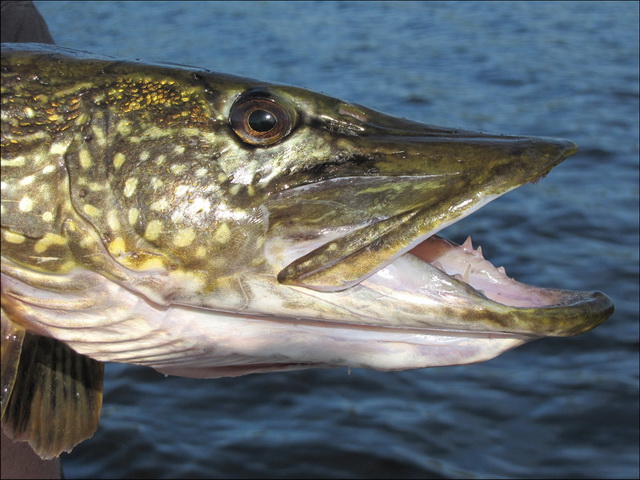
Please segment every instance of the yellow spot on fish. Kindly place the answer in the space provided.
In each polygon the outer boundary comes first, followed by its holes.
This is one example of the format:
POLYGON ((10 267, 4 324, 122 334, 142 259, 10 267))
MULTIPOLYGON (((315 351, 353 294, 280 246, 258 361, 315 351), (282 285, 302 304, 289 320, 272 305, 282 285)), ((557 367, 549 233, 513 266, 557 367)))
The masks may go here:
POLYGON ((42 173, 44 174, 48 174, 51 173, 56 170, 55 166, 52 165, 48 165, 42 169, 42 173))
POLYGON ((182 196, 186 194, 189 190, 189 186, 183 185, 179 185, 175 190, 175 195, 178 196, 182 196))
POLYGON ((120 223, 118 217, 118 211, 114 210, 110 210, 107 215, 107 223, 110 229, 113 230, 119 230, 120 228, 120 223))
POLYGON ((51 154, 56 155, 60 155, 64 154, 67 150, 68 146, 68 142, 60 142, 52 144, 49 150, 51 154))
POLYGON ((204 258, 207 254, 207 249, 203 246, 199 246, 196 250, 195 254, 197 258, 204 258))
POLYGON ((129 121, 123 120, 117 124, 116 129, 118 133, 122 136, 127 136, 131 133, 132 127, 131 129, 131 124, 129 121))
POLYGON ((96 125, 92 125, 92 131, 94 135, 94 138, 96 142, 99 146, 104 147, 106 144, 106 138, 103 129, 96 125))
POLYGON ((164 268, 164 261, 162 257, 158 256, 149 256, 147 259, 137 265, 135 268, 139 270, 156 270, 164 268))
POLYGON ((192 243, 196 236, 195 231, 191 228, 186 228, 178 231, 173 240, 173 245, 177 247, 187 247, 192 243))
POLYGON ((34 246, 34 251, 37 253, 42 253, 46 251, 50 247, 56 245, 66 245, 67 241, 66 238, 60 235, 51 233, 47 233, 44 237, 39 240, 34 246))
POLYGON ((34 182, 35 177, 32 175, 28 175, 30 176, 25 177, 19 181, 20 185, 25 186, 27 186, 34 182))
POLYGON ((82 113, 78 115, 78 116, 75 120, 76 125, 82 125, 86 124, 89 119, 88 115, 82 113))
POLYGON ((231 232, 227 224, 222 223, 217 229, 216 232, 213 237, 215 241, 220 243, 224 243, 228 242, 231 237, 231 232))
POLYGON ((163 154, 162 154, 158 156, 155 163, 158 165, 160 165, 164 163, 166 159, 166 156, 163 154))
POLYGON ((42 219, 46 222, 52 222, 54 217, 52 212, 46 212, 42 214, 42 219))
POLYGON ((19 233, 7 230, 3 232, 5 239, 10 243, 16 244, 20 244, 24 242, 27 238, 25 236, 19 233))
POLYGON ((24 166, 26 162, 26 158, 23 156, 19 156, 13 159, 2 159, 0 162, 0 166, 5 167, 19 167, 24 166))
POLYGON ((147 161, 150 156, 150 152, 145 150, 146 151, 141 152, 140 156, 140 160, 143 161, 147 161))
POLYGON ((196 198, 189 202, 189 206, 188 206, 186 211, 188 215, 193 215, 197 214, 206 213, 211 210, 211 205, 209 200, 200 197, 196 197, 196 198))
POLYGON ((164 183, 162 180, 156 177, 153 177, 151 180, 151 184, 154 189, 157 189, 161 187, 164 183))
POLYGON ((87 215, 91 216, 95 216, 93 217, 100 215, 101 211, 97 208, 95 206, 88 204, 83 205, 83 210, 87 215))
POLYGON ((162 198, 152 203, 149 208, 153 211, 162 211, 168 208, 169 207, 169 203, 166 199, 162 198))
POLYGON ((81 168, 86 169, 90 168, 92 164, 92 160, 89 152, 85 149, 80 149, 79 152, 79 159, 81 168))
POLYGON ((174 133, 173 132, 164 128, 160 128, 156 126, 152 126, 144 130, 143 134, 145 139, 155 139, 170 136, 174 133))
POLYGON ((198 169, 197 169, 195 173, 195 176, 200 178, 206 176, 209 171, 209 169, 202 167, 198 169))
POLYGON ((122 237, 118 237, 112 241, 108 245, 108 250, 110 254, 116 257, 121 255, 126 252, 126 245, 124 240, 122 237))
POLYGON ((183 173, 185 171, 186 167, 185 165, 179 164, 174 164, 170 166, 170 171, 176 175, 179 175, 183 173))
POLYGON ((145 232, 145 238, 151 241, 156 240, 160 234, 163 228, 162 223, 158 220, 152 220, 147 226, 145 232))
POLYGON ((126 180, 125 184, 124 193, 125 197, 129 198, 130 197, 134 194, 137 187, 138 182, 138 178, 130 178, 126 180))
POLYGON ((136 223, 140 213, 138 209, 136 208, 130 208, 128 212, 128 219, 130 224, 133 225, 136 223))
POLYGON ((114 155, 113 162, 114 167, 117 171, 124 163, 126 158, 124 154, 119 152, 114 155))
POLYGON ((68 272, 72 269, 77 265, 75 261, 71 260, 69 260, 63 264, 58 268, 58 272, 60 273, 64 273, 68 272))
POLYGON ((92 236, 86 236, 81 239, 80 244, 81 247, 86 249, 98 243, 98 241, 92 236))
POLYGON ((26 213, 30 212, 33 208, 33 202, 30 198, 26 197, 23 197, 18 206, 20 211, 26 213))
POLYGON ((174 147, 174 151, 176 154, 180 154, 184 153, 185 149, 185 147, 181 145, 177 145, 174 147))
POLYGON ((108 188, 108 184, 104 183, 94 182, 89 182, 88 185, 89 190, 93 191, 94 192, 105 190, 108 188))

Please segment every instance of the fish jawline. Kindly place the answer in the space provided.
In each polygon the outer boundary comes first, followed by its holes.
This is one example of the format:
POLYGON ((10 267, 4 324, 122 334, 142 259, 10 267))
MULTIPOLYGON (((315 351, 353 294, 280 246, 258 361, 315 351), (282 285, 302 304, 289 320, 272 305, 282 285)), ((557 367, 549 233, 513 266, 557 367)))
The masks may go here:
POLYGON ((438 269, 453 279, 467 284, 481 295, 493 301, 510 307, 527 308, 538 308, 566 304, 568 291, 536 287, 521 283, 512 278, 508 277, 504 267, 497 268, 489 261, 484 258, 481 247, 474 250, 470 236, 461 246, 438 235, 433 235, 422 242, 409 251, 410 254, 438 269))
POLYGON ((525 334, 458 330, 441 331, 437 328, 354 324, 308 318, 292 318, 246 313, 234 313, 176 305, 162 307, 96 273, 87 271, 80 273, 95 300, 95 305, 88 306, 81 300, 87 292, 79 292, 79 296, 36 289, 3 273, 3 286, 8 299, 16 304, 31 323, 28 327, 39 334, 55 338, 67 344, 77 352, 100 361, 145 365, 166 374, 197 378, 213 378, 263 372, 326 367, 349 367, 391 371, 482 362, 537 337, 525 334))

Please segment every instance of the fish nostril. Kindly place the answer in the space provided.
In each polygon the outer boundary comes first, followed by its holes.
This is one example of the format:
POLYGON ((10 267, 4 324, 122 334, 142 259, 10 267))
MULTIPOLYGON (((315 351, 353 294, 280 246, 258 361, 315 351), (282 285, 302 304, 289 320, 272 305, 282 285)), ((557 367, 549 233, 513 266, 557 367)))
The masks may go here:
POLYGON ((342 115, 346 115, 351 117, 361 122, 365 123, 369 121, 369 119, 365 113, 358 109, 354 106, 346 103, 342 103, 338 108, 338 113, 342 115))

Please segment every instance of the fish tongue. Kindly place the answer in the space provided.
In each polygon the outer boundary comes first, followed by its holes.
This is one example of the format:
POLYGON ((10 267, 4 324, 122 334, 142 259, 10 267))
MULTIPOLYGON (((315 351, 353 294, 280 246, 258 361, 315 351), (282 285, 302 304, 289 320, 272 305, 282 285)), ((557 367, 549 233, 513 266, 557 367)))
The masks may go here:
MULTIPOLYGON (((411 253, 424 261, 432 264, 445 253, 453 247, 457 247, 458 245, 451 241, 443 237, 436 235, 432 235, 417 245, 408 252, 411 253)), ((470 246, 470 236, 465 244, 466 245, 468 241, 470 246)))

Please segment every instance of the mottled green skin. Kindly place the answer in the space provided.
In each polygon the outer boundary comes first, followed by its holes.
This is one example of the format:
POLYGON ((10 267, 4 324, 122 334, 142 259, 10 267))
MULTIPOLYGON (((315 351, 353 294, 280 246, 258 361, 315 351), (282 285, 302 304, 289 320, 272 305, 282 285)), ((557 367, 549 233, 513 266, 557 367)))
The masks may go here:
MULTIPOLYGON (((224 99, 190 72, 151 68, 141 69, 118 62, 101 60, 89 61, 66 57, 59 63, 55 56, 16 53, 3 60, 3 111, 8 117, 2 131, 3 181, 9 184, 3 191, 3 228, 28 237, 20 244, 3 243, 4 254, 24 265, 48 272, 64 272, 78 264, 91 266, 92 260, 85 257, 93 247, 90 241, 83 247, 69 243, 69 223, 98 235, 92 239, 105 245, 123 265, 133 268, 212 268, 203 257, 215 255, 196 255, 198 247, 208 242, 176 241, 176 233, 190 228, 215 232, 221 221, 215 213, 221 191, 227 194, 232 188, 234 167, 218 159, 228 143, 227 122, 216 111, 224 99), (173 219, 171 213, 185 207, 194 195, 210 199, 210 212, 183 212, 173 219), (145 236, 146 227, 155 220, 162 223, 161 230, 145 236), (45 264, 33 256, 33 249, 50 257, 45 264), (59 235, 48 243, 41 241, 48 235, 59 235)), ((217 242, 215 253, 229 255, 223 242, 217 242)), ((244 188, 236 197, 245 205, 250 202, 244 188)))
MULTIPOLYGON (((2 70, 2 232, 2 255, 18 265, 40 272, 64 273, 79 267, 104 274, 164 305, 175 303, 226 310, 295 316, 297 311, 333 318, 325 306, 286 285, 331 292, 350 288, 420 240, 466 214, 480 203, 543 175, 576 149, 574 144, 563 140, 487 135, 420 124, 392 117, 313 92, 184 67, 132 63, 36 44, 3 48, 2 70), (233 103, 248 92, 258 92, 291 112, 291 133, 270 146, 248 145, 232 128, 229 118, 233 103), (268 259, 264 249, 276 239, 285 246, 316 239, 318 244, 295 260, 268 259), (254 294, 245 284, 258 277, 278 300, 278 307, 255 307, 254 294)), ((538 333, 556 329, 545 322, 530 326, 525 314, 506 307, 471 309, 454 305, 451 324, 477 322, 479 329, 494 328, 538 333)))
MULTIPOLYGON (((173 374, 206 378, 286 369, 344 365, 390 370, 483 361, 538 336, 577 334, 595 327, 613 312, 611 301, 600 292, 573 292, 523 287, 526 308, 498 302, 416 254, 403 255, 433 234, 509 190, 543 175, 577 148, 569 141, 541 138, 497 136, 413 123, 305 90, 172 65, 139 64, 40 44, 2 45, 2 311, 2 426, 13 440, 27 440, 43 459, 56 456, 94 433, 97 426, 102 395, 102 360, 142 364, 173 374), (251 122, 251 113, 268 111, 278 119, 273 128, 251 122)), ((477 255, 437 239, 433 244, 456 252, 468 268, 477 255)), ((510 279, 490 266, 489 273, 509 285, 510 279)))

